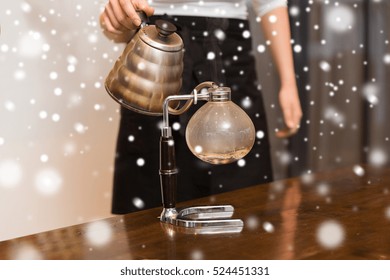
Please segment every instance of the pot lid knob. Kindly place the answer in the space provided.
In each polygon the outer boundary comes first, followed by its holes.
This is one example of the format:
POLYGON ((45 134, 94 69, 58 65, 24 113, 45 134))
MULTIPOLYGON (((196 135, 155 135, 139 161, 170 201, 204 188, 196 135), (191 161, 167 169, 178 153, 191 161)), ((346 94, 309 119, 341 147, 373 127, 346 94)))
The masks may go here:
POLYGON ((168 21, 162 20, 156 20, 155 24, 158 31, 161 36, 166 37, 172 34, 177 30, 176 26, 168 21))

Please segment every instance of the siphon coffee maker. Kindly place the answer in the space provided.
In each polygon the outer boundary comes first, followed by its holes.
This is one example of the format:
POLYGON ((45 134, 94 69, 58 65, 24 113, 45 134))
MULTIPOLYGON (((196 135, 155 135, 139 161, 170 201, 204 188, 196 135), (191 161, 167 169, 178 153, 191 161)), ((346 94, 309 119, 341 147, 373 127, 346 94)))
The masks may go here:
POLYGON ((234 212, 234 207, 230 205, 200 206, 188 207, 180 210, 176 209, 176 193, 178 172, 176 165, 174 140, 172 136, 172 130, 169 124, 169 103, 178 100, 186 100, 188 104, 195 104, 199 101, 207 101, 207 103, 200 107, 190 119, 186 129, 186 141, 189 148, 194 155, 200 159, 211 164, 228 164, 244 157, 251 149, 255 141, 255 128, 249 116, 237 105, 231 101, 231 91, 229 87, 220 87, 212 82, 205 82, 200 84, 188 95, 175 95, 167 97, 163 106, 163 122, 161 130, 160 147, 160 179, 163 207, 160 217, 161 222, 193 230, 188 232, 207 234, 241 232, 244 222, 240 219, 232 219, 234 212))
POLYGON ((233 219, 234 207, 229 205, 195 206, 182 209, 176 209, 176 192, 178 171, 176 164, 174 140, 172 136, 172 130, 169 124, 169 114, 179 115, 187 111, 191 106, 199 101, 207 101, 195 113, 188 122, 185 135, 187 144, 192 153, 200 159, 211 164, 227 164, 235 161, 245 156, 251 149, 255 141, 255 131, 253 123, 244 111, 231 101, 231 89, 227 87, 221 87, 212 82, 204 82, 195 87, 189 95, 178 95, 182 83, 183 57, 184 46, 180 36, 175 33, 176 27, 170 22, 163 20, 156 21, 156 25, 147 25, 146 15, 139 13, 143 22, 135 35, 127 45, 125 49, 106 78, 105 85, 107 91, 112 98, 126 108, 141 114, 155 116, 162 116, 163 120, 160 141, 160 165, 159 172, 163 209, 159 219, 161 223, 183 229, 187 229, 191 232, 205 234, 241 232, 244 222, 240 219, 233 219), (184 105, 179 108, 180 101, 185 101, 184 105))

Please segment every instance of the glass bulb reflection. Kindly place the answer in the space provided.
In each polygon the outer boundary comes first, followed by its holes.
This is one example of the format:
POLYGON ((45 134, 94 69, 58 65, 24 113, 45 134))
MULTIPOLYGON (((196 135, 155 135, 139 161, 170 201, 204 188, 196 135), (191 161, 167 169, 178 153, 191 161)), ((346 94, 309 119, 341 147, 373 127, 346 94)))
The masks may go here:
POLYGON ((238 106, 229 100, 227 101, 209 101, 198 110, 189 121, 186 131, 186 139, 188 147, 195 156, 204 161, 214 164, 225 164, 233 162, 244 157, 251 149, 255 140, 255 129, 250 117, 238 106))

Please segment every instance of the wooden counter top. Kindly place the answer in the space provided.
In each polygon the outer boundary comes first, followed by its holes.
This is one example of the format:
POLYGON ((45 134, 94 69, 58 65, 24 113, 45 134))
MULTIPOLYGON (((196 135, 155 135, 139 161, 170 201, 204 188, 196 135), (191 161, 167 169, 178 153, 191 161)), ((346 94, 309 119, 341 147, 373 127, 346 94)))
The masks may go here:
POLYGON ((162 208, 151 209, 129 214, 0 242, 0 259, 36 258, 47 259, 240 259, 390 259, 390 169, 366 167, 357 171, 353 167, 319 174, 284 180, 183 203, 182 206, 232 204, 235 208, 234 218, 241 218, 244 222, 244 229, 239 233, 202 235, 184 232, 175 227, 160 223, 157 218, 162 208))

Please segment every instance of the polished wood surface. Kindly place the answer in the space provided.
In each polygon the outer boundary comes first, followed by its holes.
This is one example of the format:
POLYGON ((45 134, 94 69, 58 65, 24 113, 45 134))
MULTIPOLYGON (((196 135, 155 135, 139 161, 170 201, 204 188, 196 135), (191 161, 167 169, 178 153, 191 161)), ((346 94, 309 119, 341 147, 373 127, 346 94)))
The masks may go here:
POLYGON ((390 259, 390 169, 369 167, 351 168, 304 176, 252 187, 184 203, 178 206, 232 204, 236 209, 234 217, 243 219, 245 228, 239 233, 203 235, 185 232, 175 227, 160 223, 157 218, 162 208, 151 209, 125 215, 0 242, 0 259, 130 259, 390 259))

